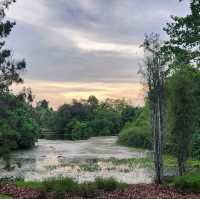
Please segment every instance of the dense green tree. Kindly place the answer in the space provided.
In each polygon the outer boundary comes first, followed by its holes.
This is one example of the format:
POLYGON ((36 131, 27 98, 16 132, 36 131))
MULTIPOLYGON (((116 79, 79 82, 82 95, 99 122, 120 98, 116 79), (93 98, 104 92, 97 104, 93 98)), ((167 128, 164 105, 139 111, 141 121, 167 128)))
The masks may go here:
MULTIPOLYGON (((35 118, 34 117, 35 112, 31 104, 27 103, 26 99, 18 96, 16 96, 8 92, 3 94, 0 97, 0 104, 3 105, 0 109, 0 121, 1 121, 10 127, 11 130, 16 132, 17 134, 18 132, 18 139, 16 140, 18 149, 19 148, 28 148, 32 146, 33 146, 37 138, 39 132, 39 128, 35 118)), ((0 127, 0 131, 2 130, 0 127)))
POLYGON ((72 128, 71 135, 71 139, 74 140, 84 140, 90 138, 93 132, 92 133, 92 128, 89 126, 87 122, 81 122, 77 120, 73 121, 71 128, 72 128))
POLYGON ((9 126, 8 121, 0 120, 0 157, 5 161, 6 165, 5 164, 5 169, 9 170, 11 169, 10 158, 10 151, 16 149, 17 149, 17 141, 19 137, 19 136, 15 130, 14 130, 9 126))
POLYGON ((132 122, 128 122, 122 129, 118 137, 118 143, 123 145, 138 148, 148 149, 152 150, 152 145, 153 147, 152 140, 152 136, 149 119, 149 105, 146 103, 144 107, 140 108, 140 113, 136 116, 135 120, 132 120, 132 122))
POLYGON ((70 107, 71 116, 74 118, 76 118, 78 120, 83 120, 87 121, 88 120, 90 115, 89 111, 89 107, 87 103, 86 104, 84 100, 83 102, 81 101, 73 100, 72 105, 70 107))
POLYGON ((127 122, 131 122, 131 121, 135 120, 135 119, 138 115, 139 114, 141 109, 137 107, 129 106, 131 105, 126 105, 123 110, 121 114, 122 118, 123 125, 127 123, 127 122))
POLYGON ((168 80, 168 84, 171 85, 169 89, 170 97, 169 103, 171 107, 168 111, 169 119, 169 123, 167 131, 169 131, 168 136, 167 150, 170 152, 175 152, 178 160, 179 172, 181 176, 185 171, 185 167, 186 161, 189 155, 190 147, 192 142, 192 154, 198 156, 198 152, 199 124, 199 115, 198 113, 200 108, 199 99, 199 91, 200 93, 199 84, 199 73, 197 69, 200 65, 200 0, 192 0, 190 3, 190 13, 184 17, 172 16, 172 22, 167 24, 164 30, 169 36, 169 41, 166 42, 163 48, 164 52, 168 55, 170 59, 169 76, 173 76, 168 80), (196 131, 195 135, 192 134, 196 131), (192 66, 195 69, 191 69, 192 66), (173 137, 170 137, 171 133, 173 137))
POLYGON ((99 100, 94 96, 89 96, 88 100, 87 101, 90 106, 95 109, 98 105, 99 104, 99 100))
POLYGON ((79 139, 87 139, 93 136, 104 136, 117 135, 120 131, 124 124, 129 121, 134 120, 134 118, 138 109, 126 104, 123 100, 114 100, 108 99, 104 101, 100 102, 95 96, 91 96, 86 100, 73 100, 71 104, 65 104, 60 107, 57 111, 55 111, 53 123, 54 125, 54 129, 60 136, 70 140, 79 139))
POLYGON ((13 28, 16 22, 12 22, 8 20, 5 20, 5 9, 7 9, 11 3, 16 2, 13 0, 5 0, 0 2, 0 93, 4 91, 4 90, 8 90, 8 86, 9 86, 14 82, 20 83, 23 81, 21 77, 20 76, 21 71, 26 68, 26 64, 24 60, 18 62, 13 59, 13 54, 11 50, 5 48, 5 40, 9 35, 13 28))
POLYGON ((9 92, 3 92, 0 96, 0 156, 6 161, 6 166, 9 170, 10 166, 10 154, 11 150, 18 149, 22 149, 29 148, 33 146, 37 140, 39 132, 39 127, 35 118, 35 112, 30 102, 30 92, 22 92, 16 96, 9 92))
MULTIPOLYGON (((200 66, 200 1, 198 0, 192 0, 190 4, 190 8, 191 12, 187 15, 183 17, 173 16, 172 17, 173 22, 167 24, 167 25, 164 29, 165 32, 169 35, 170 39, 170 40, 166 42, 165 49, 174 61, 175 60, 178 64, 178 66, 182 66, 181 63, 184 65, 184 64, 188 64, 189 62, 194 64, 200 66)), ((175 67, 174 63, 172 66, 175 67)))
POLYGON ((192 139, 192 158, 199 160, 200 160, 200 132, 198 131, 194 133, 192 139))
POLYGON ((49 107, 49 102, 48 101, 44 99, 45 100, 40 100, 42 101, 37 102, 37 106, 36 107, 44 109, 48 109, 49 107))
POLYGON ((55 117, 55 113, 53 109, 49 107, 49 105, 48 101, 44 100, 42 100, 38 102, 35 109, 36 113, 36 118, 43 132, 44 131, 49 131, 49 132, 53 130, 54 126, 53 125, 55 117))
POLYGON ((72 118, 71 112, 70 109, 71 106, 69 104, 65 104, 60 107, 59 108, 55 114, 54 127, 54 131, 58 133, 61 137, 64 136, 65 130, 66 132, 67 125, 71 122, 72 118))
POLYGON ((169 103, 169 110, 168 112, 170 120, 169 121, 170 128, 169 129, 171 133, 173 145, 173 150, 176 156, 178 161, 179 175, 183 175, 186 170, 186 162, 190 154, 190 148, 193 134, 195 130, 196 120, 195 118, 196 114, 196 105, 197 105, 195 97, 195 92, 196 86, 194 83, 194 78, 196 74, 195 70, 190 66, 182 66, 181 69, 177 69, 175 73, 170 77, 168 81, 169 103))

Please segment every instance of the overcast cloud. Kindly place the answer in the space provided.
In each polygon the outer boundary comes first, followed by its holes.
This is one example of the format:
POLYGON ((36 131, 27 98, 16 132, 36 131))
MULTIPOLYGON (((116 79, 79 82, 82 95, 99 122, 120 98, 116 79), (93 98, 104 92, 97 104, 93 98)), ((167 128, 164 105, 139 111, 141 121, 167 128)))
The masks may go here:
POLYGON ((185 15, 188 11, 188 0, 181 3, 176 0, 69 0, 18 0, 9 10, 7 14, 9 18, 15 20, 17 24, 6 44, 13 49, 17 58, 25 58, 27 62, 27 70, 24 75, 25 81, 27 86, 31 86, 38 99, 47 98, 55 107, 64 102, 74 97, 86 97, 93 93, 101 98, 111 97, 118 98, 127 98, 137 105, 142 103, 140 80, 137 73, 138 69, 138 63, 142 60, 143 53, 139 46, 142 42, 145 33, 156 32, 161 33, 161 38, 167 38, 161 30, 170 19, 169 15, 185 15))

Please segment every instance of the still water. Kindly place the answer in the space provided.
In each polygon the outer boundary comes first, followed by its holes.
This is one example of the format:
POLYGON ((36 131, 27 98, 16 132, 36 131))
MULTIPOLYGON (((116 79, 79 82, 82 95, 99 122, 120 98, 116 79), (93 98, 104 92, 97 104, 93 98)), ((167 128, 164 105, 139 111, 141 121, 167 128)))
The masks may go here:
POLYGON ((23 151, 18 151, 12 154, 12 160, 14 167, 11 172, 4 171, 1 164, 0 173, 0 177, 10 176, 17 177, 21 177, 27 180, 42 180, 46 178, 64 176, 72 177, 80 182, 93 180, 97 177, 114 177, 120 181, 128 183, 152 183, 153 169, 144 165, 148 164, 149 151, 145 151, 118 146, 116 144, 116 137, 98 137, 83 141, 43 140, 39 140, 34 149, 23 151))

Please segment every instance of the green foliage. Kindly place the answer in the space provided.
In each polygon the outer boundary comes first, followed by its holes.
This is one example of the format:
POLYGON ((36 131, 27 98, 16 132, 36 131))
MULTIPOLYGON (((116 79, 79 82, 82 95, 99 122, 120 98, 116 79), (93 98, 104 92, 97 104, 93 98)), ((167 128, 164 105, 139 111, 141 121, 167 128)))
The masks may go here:
POLYGON ((5 169, 9 170, 11 169, 10 158, 10 151, 17 148, 17 141, 19 136, 7 123, 7 121, 0 121, 0 156, 5 162, 5 169))
POLYGON ((46 180, 42 182, 32 181, 27 182, 23 181, 16 181, 15 184, 16 186, 21 187, 35 189, 39 189, 45 192, 52 192, 56 193, 56 197, 63 198, 64 194, 67 193, 73 194, 77 196, 87 197, 97 193, 97 190, 101 190, 110 191, 114 190, 118 188, 122 188, 126 186, 126 184, 118 182, 113 178, 108 178, 104 179, 102 178, 98 178, 93 182, 88 182, 80 183, 80 184, 72 179, 67 177, 62 177, 58 178, 54 178, 46 179, 46 180))
POLYGON ((50 192, 54 192, 59 193, 61 194, 66 192, 71 193, 72 193, 78 190, 78 186, 77 181, 76 183, 73 179, 65 177, 66 178, 61 177, 59 178, 53 179, 55 178, 45 180, 43 183, 43 184, 45 191, 50 192))
POLYGON ((96 195, 97 193, 96 194, 97 190, 97 186, 96 183, 90 182, 84 182, 81 184, 79 184, 78 192, 80 196, 88 198, 92 196, 90 195, 96 195))
POLYGON ((9 89, 7 88, 14 82, 20 83, 23 81, 19 74, 25 69, 26 65, 25 61, 23 60, 18 62, 13 59, 13 53, 10 49, 6 49, 5 46, 5 42, 7 37, 8 37, 12 30, 15 25, 15 22, 12 22, 4 18, 6 13, 5 10, 8 8, 11 3, 15 2, 15 0, 11 0, 9 1, 5 1, 1 3, 0 18, 0 94, 5 91, 9 89))
POLYGON ((43 189, 43 182, 33 181, 28 181, 18 180, 20 181, 16 181, 15 184, 17 187, 29 188, 34 189, 43 189))
POLYGON ((200 193, 200 175, 197 173, 193 173, 195 174, 189 174, 182 176, 176 177, 173 182, 176 188, 180 189, 184 191, 189 192, 200 193))
POLYGON ((172 16, 172 22, 167 24, 166 28, 164 28, 164 31, 169 35, 170 39, 170 40, 166 42, 165 49, 166 51, 174 57, 173 55, 176 55, 175 60, 177 64, 176 67, 182 67, 182 64, 188 63, 191 61, 199 65, 200 57, 199 39, 200 37, 200 4, 199 0, 192 0, 190 4, 190 12, 188 15, 181 17, 176 16, 172 16))
POLYGON ((60 107, 57 111, 53 113, 55 118, 50 122, 54 124, 52 129, 58 134, 60 138, 71 140, 82 140, 87 139, 91 137, 98 136, 106 136, 117 135, 120 131, 126 122, 134 120, 139 111, 139 108, 135 108, 131 106, 126 104, 123 100, 112 100, 108 99, 102 102, 101 102, 94 96, 90 96, 88 100, 84 100, 76 101, 78 100, 73 100, 72 104, 65 104, 60 107))
POLYGON ((36 140, 39 129, 36 121, 35 121, 33 112, 34 112, 31 102, 33 101, 32 93, 30 89, 25 89, 16 96, 9 91, 9 87, 14 83, 22 83, 21 72, 25 69, 26 65, 24 60, 18 62, 13 59, 13 52, 10 50, 5 48, 5 43, 6 39, 9 35, 14 27, 15 23, 5 19, 6 10, 11 3, 15 2, 15 0, 8 0, 1 3, 0 18, 0 156, 5 160, 7 169, 10 169, 10 154, 9 156, 10 151, 14 149, 27 148, 33 146, 36 140))
POLYGON ((122 145, 139 148, 150 149, 152 148, 152 138, 151 131, 149 125, 149 119, 148 121, 149 115, 148 106, 146 105, 142 112, 139 115, 135 121, 126 125, 122 130, 119 135, 118 139, 118 143, 122 145))
POLYGON ((14 199, 12 197, 3 195, 0 195, 0 199, 14 199))
POLYGON ((49 105, 47 101, 45 100, 43 100, 38 102, 36 108, 35 108, 37 119, 38 124, 39 124, 41 129, 47 131, 52 131, 53 127, 53 125, 52 125, 54 121, 55 113, 52 108, 49 108, 49 105))
POLYGON ((35 141, 36 142, 39 131, 39 127, 37 123, 34 115, 34 111, 33 107, 28 103, 26 98, 21 98, 21 94, 17 96, 14 95, 8 92, 6 92, 0 95, 0 141, 2 144, 0 148, 0 153, 8 154, 8 151, 15 149, 28 148, 34 146, 35 141))
POLYGON ((185 164, 190 154, 190 149, 192 137, 195 129, 196 119, 195 114, 196 116, 196 104, 197 106, 195 95, 195 91, 196 87, 193 79, 196 71, 189 66, 185 66, 178 70, 169 78, 168 83, 168 98, 169 102, 168 107, 168 117, 169 127, 168 129, 171 135, 171 140, 173 144, 173 151, 178 160, 179 169, 179 173, 182 174, 185 170, 185 164))
POLYGON ((136 127, 134 126, 130 128, 124 130, 119 134, 118 143, 123 145, 138 148, 151 149, 152 145, 150 129, 149 128, 141 127, 136 127))
POLYGON ((88 124, 87 122, 82 122, 75 120, 71 125, 71 139, 74 140, 83 140, 87 139, 92 136, 92 129, 88 124))
POLYGON ((111 177, 111 178, 104 179, 100 178, 96 178, 95 181, 95 183, 98 189, 100 189, 108 191, 112 191, 118 188, 121 188, 125 186, 126 185, 117 181, 116 180, 116 179, 111 177))
POLYGON ((193 135, 192 142, 192 157, 195 159, 200 160, 200 133, 196 133, 193 135))

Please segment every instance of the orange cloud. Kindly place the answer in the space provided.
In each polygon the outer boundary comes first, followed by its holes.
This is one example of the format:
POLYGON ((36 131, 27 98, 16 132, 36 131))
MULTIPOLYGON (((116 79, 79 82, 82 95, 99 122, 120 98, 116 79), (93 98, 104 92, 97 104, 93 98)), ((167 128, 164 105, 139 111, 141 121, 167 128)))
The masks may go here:
POLYGON ((36 101, 43 99, 47 99, 54 108, 58 108, 61 104, 69 102, 74 98, 79 99, 87 99, 90 95, 94 95, 98 98, 103 100, 107 98, 122 99, 126 99, 130 103, 134 105, 143 105, 144 101, 144 92, 143 85, 139 83, 109 83, 91 82, 87 83, 79 82, 61 82, 45 81, 31 80, 27 80, 23 85, 13 85, 11 89, 15 92, 21 91, 22 87, 30 87, 32 90, 35 97, 36 101))

